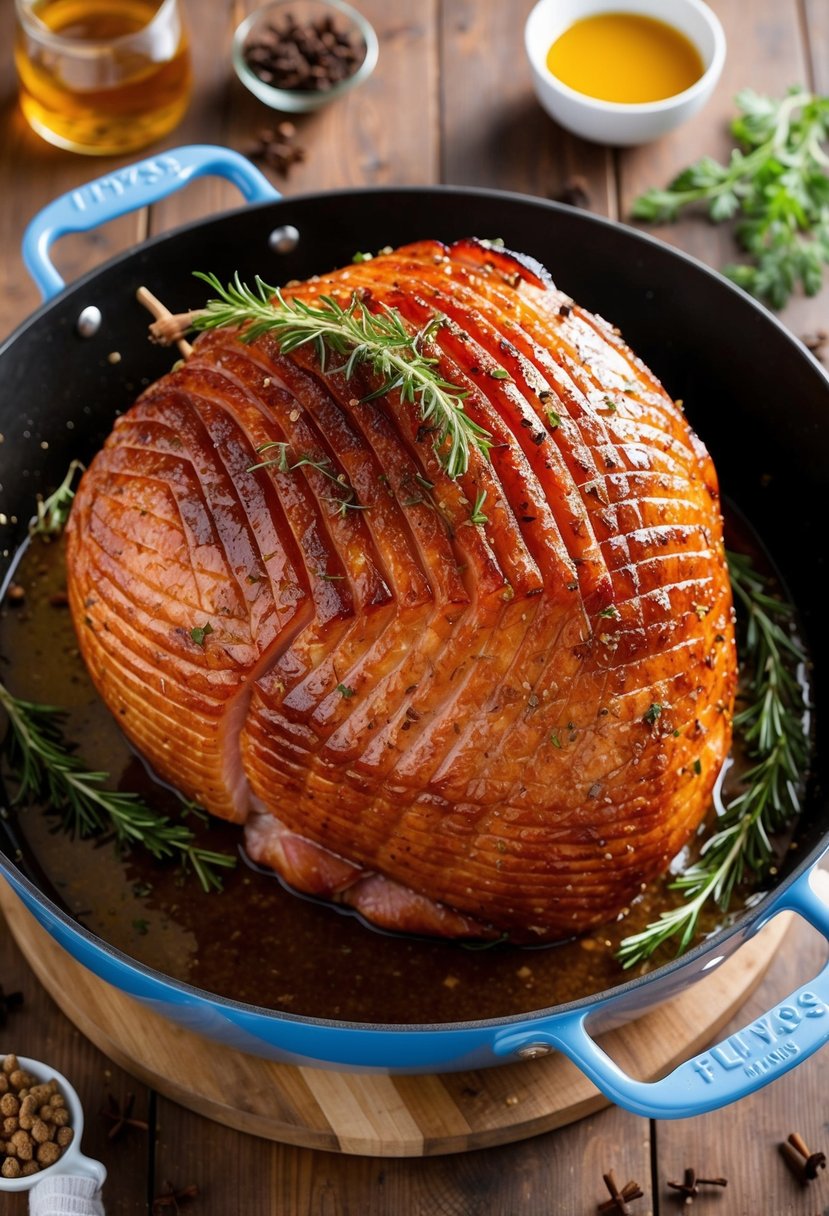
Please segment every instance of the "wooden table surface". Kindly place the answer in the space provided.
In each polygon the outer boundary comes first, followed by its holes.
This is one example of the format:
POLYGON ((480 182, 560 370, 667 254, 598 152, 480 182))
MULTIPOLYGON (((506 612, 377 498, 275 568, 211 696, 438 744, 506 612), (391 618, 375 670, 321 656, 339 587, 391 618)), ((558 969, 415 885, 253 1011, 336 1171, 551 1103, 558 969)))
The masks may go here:
MULTIPOLYGON (((0 1045, 49 1062, 74 1080, 87 1110, 86 1152, 101 1158, 109 1170, 107 1213, 144 1213, 168 1179, 179 1188, 195 1182, 201 1193, 181 1210, 200 1216, 534 1216, 588 1214, 606 1197, 601 1174, 612 1167, 621 1183, 636 1178, 646 1195, 631 1205, 635 1216, 681 1210, 667 1184, 689 1166, 706 1176, 727 1175, 728 1188, 704 1193, 693 1210, 727 1216, 828 1216, 829 1171, 809 1188, 798 1186, 782 1165, 776 1146, 794 1129, 814 1148, 829 1148, 829 1051, 737 1106, 699 1119, 653 1123, 615 1109, 521 1144, 456 1157, 398 1161, 349 1158, 281 1146, 223 1129, 144 1089, 88 1044, 42 990, 0 922, 0 985, 24 992, 25 1005, 0 1032, 0 1045), (110 1144, 98 1112, 108 1091, 120 1098, 134 1091, 136 1111, 150 1123, 150 1134, 134 1131, 110 1144)), ((532 0, 359 0, 378 31, 382 50, 376 73, 362 89, 298 124, 308 160, 275 184, 286 193, 359 185, 454 183, 506 188, 554 199, 575 174, 585 180, 591 210, 625 221, 634 196, 703 153, 725 156, 732 96, 743 85, 777 94, 796 82, 829 92, 829 2, 821 0, 709 0, 725 26, 729 50, 724 76, 709 107, 680 132, 646 148, 625 152, 585 144, 558 130, 535 103, 522 50, 522 27, 532 0)), ((0 335, 12 330, 38 303, 18 253, 24 224, 46 201, 121 162, 83 158, 49 147, 29 131, 17 107, 11 51, 14 6, 5 0, 0 8, 0 335)), ((244 151, 272 116, 231 77, 229 48, 232 29, 247 9, 239 0, 185 0, 194 35, 196 90, 188 115, 164 145, 217 141, 244 151)), ((66 237, 57 250, 57 263, 68 279, 158 231, 239 203, 235 191, 222 182, 200 182, 152 209, 116 221, 86 237, 66 237)), ((735 1026, 768 1007, 817 970, 827 951, 817 935, 800 924, 735 1026)), ((658 234, 717 267, 733 253, 728 232, 690 218, 658 234)), ((796 299, 783 316, 801 336, 829 325, 829 289, 813 300, 796 299)), ((25 1196, 0 1198, 0 1213, 23 1216, 25 1196)))

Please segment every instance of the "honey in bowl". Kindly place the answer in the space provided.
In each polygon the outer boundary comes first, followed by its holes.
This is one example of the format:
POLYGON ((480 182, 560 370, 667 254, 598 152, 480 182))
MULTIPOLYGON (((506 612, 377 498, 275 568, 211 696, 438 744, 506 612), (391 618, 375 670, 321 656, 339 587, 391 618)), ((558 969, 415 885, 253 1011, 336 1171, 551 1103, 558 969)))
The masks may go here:
POLYGON ((699 80, 705 69, 700 53, 687 37, 669 24, 651 17, 628 12, 604 12, 578 20, 561 34, 549 49, 546 61, 549 71, 562 83, 579 92, 600 100, 626 104, 654 102, 683 92, 699 80))
POLYGON ((173 128, 183 115, 189 99, 191 83, 190 51, 178 0, 59 0, 16 0, 18 23, 15 51, 22 110, 33 129, 50 142, 73 151, 104 155, 129 152, 153 142, 173 128))

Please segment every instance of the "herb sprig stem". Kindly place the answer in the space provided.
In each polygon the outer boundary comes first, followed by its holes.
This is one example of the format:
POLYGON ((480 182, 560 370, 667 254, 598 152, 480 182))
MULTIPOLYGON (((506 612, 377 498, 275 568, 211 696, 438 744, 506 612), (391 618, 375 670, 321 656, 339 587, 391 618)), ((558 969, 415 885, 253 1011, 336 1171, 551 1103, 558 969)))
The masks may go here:
POLYGON ((799 282, 808 296, 816 294, 822 285, 824 264, 829 262, 829 156, 823 145, 829 138, 829 98, 815 95, 797 87, 778 100, 744 90, 735 98, 739 112, 731 127, 738 144, 726 165, 704 156, 679 174, 665 189, 650 189, 634 201, 633 217, 651 222, 673 221, 685 207, 707 202, 709 219, 718 222, 736 219, 735 238, 748 256, 748 263, 725 267, 727 274, 736 282, 775 308, 782 308, 799 282))
POLYGON ((158 859, 179 858, 183 865, 192 869, 205 891, 221 889, 221 880, 216 870, 235 866, 237 860, 231 855, 204 849, 196 845, 192 831, 147 807, 136 794, 106 789, 107 773, 87 770, 82 759, 68 748, 61 731, 62 711, 55 707, 17 698, 0 682, 0 704, 8 719, 9 728, 3 745, 18 785, 15 803, 38 800, 60 813, 64 829, 83 838, 112 830, 119 844, 128 849, 139 844, 158 859))
POLYGON ((741 660, 747 705, 734 717, 734 728, 754 763, 742 776, 742 791, 724 807, 719 807, 716 830, 702 846, 698 860, 670 885, 686 894, 685 902, 663 913, 638 933, 623 939, 617 956, 626 968, 640 963, 666 942, 677 937, 677 953, 685 949, 694 937, 702 911, 711 901, 727 912, 737 886, 750 874, 759 880, 768 874, 775 858, 771 836, 784 829, 800 810, 800 788, 808 763, 808 711, 800 678, 807 659, 792 629, 794 613, 790 604, 769 594, 769 581, 755 570, 749 557, 731 552, 728 559, 733 592, 745 620, 741 650, 741 660))
POLYGON ((307 345, 314 346, 322 371, 326 370, 331 352, 346 362, 330 370, 351 378, 359 365, 365 365, 381 381, 377 388, 361 400, 367 402, 398 390, 403 402, 417 405, 423 424, 435 426, 434 449, 449 478, 457 478, 468 470, 471 448, 487 457, 492 437, 467 414, 462 403, 467 393, 438 374, 438 357, 425 353, 444 320, 437 314, 416 332, 408 330, 399 311, 384 305, 372 312, 356 291, 345 306, 331 296, 321 296, 313 304, 298 298, 286 299, 278 288, 268 285, 257 275, 253 289, 243 283, 237 273, 232 282, 224 286, 215 275, 196 273, 217 295, 189 318, 192 327, 201 330, 237 326, 242 342, 251 342, 268 332, 276 334, 281 354, 288 354, 307 345))

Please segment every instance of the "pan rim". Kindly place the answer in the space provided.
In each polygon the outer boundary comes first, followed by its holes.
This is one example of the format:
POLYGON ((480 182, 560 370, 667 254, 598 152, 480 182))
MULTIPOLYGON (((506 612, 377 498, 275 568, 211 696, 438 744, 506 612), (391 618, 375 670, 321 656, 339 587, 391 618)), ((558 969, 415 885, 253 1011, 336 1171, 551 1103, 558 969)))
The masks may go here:
MULTIPOLYGON (((275 1010, 216 994, 160 972, 108 943, 66 913, 22 872, 13 860, 0 850, 0 869, 69 930, 122 967, 189 997, 238 1014, 316 1028, 365 1033, 458 1033, 502 1028, 580 1012, 593 1012, 664 981, 708 956, 714 947, 756 932, 776 911, 787 889, 822 857, 829 844, 827 831, 781 882, 739 913, 731 924, 709 935, 688 951, 652 970, 609 988, 565 1003, 527 1012, 477 1020, 430 1023, 382 1023, 329 1019, 275 1010)), ((0 345, 0 359, 28 329, 43 320, 53 308, 88 288, 104 273, 197 229, 206 229, 237 214, 272 210, 276 213, 305 205, 356 197, 460 197, 522 205, 538 210, 579 217, 577 221, 613 230, 624 239, 697 272, 736 299, 780 334, 829 391, 829 373, 781 320, 735 284, 697 258, 648 233, 592 212, 577 211, 568 205, 522 193, 472 186, 434 185, 352 187, 333 191, 314 191, 227 210, 189 222, 153 236, 85 273, 26 317, 0 345)))

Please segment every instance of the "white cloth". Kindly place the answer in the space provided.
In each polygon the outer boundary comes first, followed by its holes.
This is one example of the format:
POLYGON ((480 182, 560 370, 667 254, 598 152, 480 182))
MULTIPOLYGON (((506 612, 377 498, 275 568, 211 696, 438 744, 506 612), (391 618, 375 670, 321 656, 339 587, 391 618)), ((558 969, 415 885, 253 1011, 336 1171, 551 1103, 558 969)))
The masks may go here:
POLYGON ((59 1175, 52 1177, 46 1177, 35 1185, 30 1192, 29 1203, 30 1216, 105 1216, 100 1192, 94 1179, 75 1175, 59 1175))

